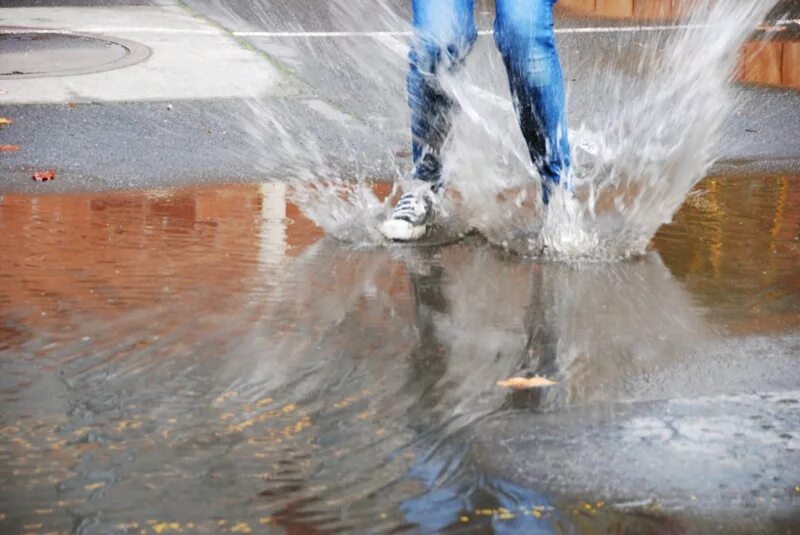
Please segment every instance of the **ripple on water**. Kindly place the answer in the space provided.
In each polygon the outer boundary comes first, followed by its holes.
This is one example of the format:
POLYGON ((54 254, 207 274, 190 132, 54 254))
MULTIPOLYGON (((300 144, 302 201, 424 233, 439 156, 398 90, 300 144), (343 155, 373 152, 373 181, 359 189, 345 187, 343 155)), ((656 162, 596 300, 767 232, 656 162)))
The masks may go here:
MULTIPOLYGON (((532 483, 476 448, 471 433, 481 433, 481 447, 506 451, 520 440, 535 440, 531 450, 556 461, 570 425, 592 429, 602 444, 622 425, 653 434, 640 425, 657 417, 649 402, 671 397, 722 399, 742 391, 788 393, 797 383, 800 181, 787 176, 744 179, 709 178, 653 241, 651 253, 636 261, 570 265, 507 254, 475 236, 445 247, 355 249, 327 238, 274 188, 255 185, 148 192, 40 197, 7 194, 0 205, 1 281, 0 372, 0 480, 15 492, 0 496, 0 521, 18 532, 28 526, 88 533, 155 531, 389 531, 403 528, 431 532, 468 525, 478 529, 599 529, 621 522, 635 529, 704 523, 672 511, 662 516, 630 515, 607 500, 613 493, 598 483, 575 494, 544 477, 532 483), (511 375, 546 375, 560 384, 544 391, 508 393, 494 383, 511 375), (530 433, 546 421, 548 434, 540 440, 530 433), (516 428, 501 423, 518 417, 516 428)), ((789 452, 797 440, 783 431, 770 444, 789 452)), ((787 495, 741 487, 768 500, 777 499, 776 516, 787 495)), ((710 495, 697 494, 697 504, 678 504, 702 516, 710 495)), ((753 409, 769 425, 773 413, 753 409)), ((721 427, 721 441, 736 439, 721 427)), ((577 450, 587 445, 570 434, 577 450)))

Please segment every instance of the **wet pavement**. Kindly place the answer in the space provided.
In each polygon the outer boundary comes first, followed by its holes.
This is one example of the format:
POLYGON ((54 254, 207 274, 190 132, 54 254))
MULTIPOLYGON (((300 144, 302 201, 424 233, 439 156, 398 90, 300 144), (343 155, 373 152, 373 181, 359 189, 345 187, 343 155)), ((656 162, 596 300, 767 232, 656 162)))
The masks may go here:
POLYGON ((568 265, 507 254, 474 236, 448 247, 379 247, 356 251, 327 237, 292 205, 280 183, 65 195, 6 194, 0 198, 0 428, 0 532, 154 533, 521 532, 795 533, 800 522, 800 390, 800 180, 792 175, 706 179, 656 238, 647 257, 627 262, 568 265), (506 377, 544 375, 559 384, 534 391, 510 392, 495 383, 506 377))
MULTIPOLYGON (((407 30, 408 2, 387 1, 391 16, 379 17, 371 4, 296 2, 142 1, 7 1, 8 6, 107 6, 91 10, 0 10, 3 24, 87 29, 141 42, 155 52, 146 63, 109 73, 33 81, 21 92, 0 83, 1 115, 15 122, 0 129, 0 143, 19 146, 0 161, 0 533, 539 533, 797 533, 800 525, 800 177, 800 149, 795 128, 800 116, 795 67, 796 34, 784 30, 770 46, 748 45, 743 53, 739 107, 724 123, 715 166, 641 258, 626 262, 562 264, 512 255, 474 235, 445 247, 359 247, 337 242, 304 217, 286 186, 294 172, 389 180, 407 168, 406 41, 370 33, 407 30), (517 393, 496 385, 502 378, 543 375, 557 385, 517 393), (42 184, 31 181, 32 172, 52 167, 58 180, 42 184), (355 31, 332 39, 302 33, 355 31)), ((587 18, 560 10, 557 25, 568 86, 571 124, 577 126, 601 106, 590 73, 596 65, 629 77, 642 49, 661 42, 651 33, 562 33, 573 28, 622 27, 629 21, 587 18)), ((569 3, 613 15, 666 3, 625 0, 569 3)), ((498 68, 492 38, 481 36, 466 73, 498 68)), ((478 27, 490 29, 493 4, 477 2, 478 27)), ((770 19, 799 13, 793 0, 775 9, 770 19)), ((483 89, 505 96, 502 75, 483 89)))

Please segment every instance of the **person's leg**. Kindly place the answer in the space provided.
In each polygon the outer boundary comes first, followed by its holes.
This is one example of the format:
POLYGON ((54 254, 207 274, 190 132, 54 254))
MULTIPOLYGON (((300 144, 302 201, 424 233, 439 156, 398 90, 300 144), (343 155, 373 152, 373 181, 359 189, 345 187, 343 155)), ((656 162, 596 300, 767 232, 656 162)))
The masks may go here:
POLYGON ((411 117, 414 171, 412 177, 417 179, 421 184, 430 186, 412 188, 399 199, 390 217, 383 221, 378 230, 388 239, 396 241, 409 241, 422 238, 428 232, 435 215, 438 198, 436 194, 441 186, 442 163, 441 154, 443 146, 450 132, 456 104, 442 87, 440 75, 444 72, 452 72, 460 68, 477 36, 473 15, 474 0, 412 0, 414 35, 409 56, 408 95, 411 117))
POLYGON ((411 118, 414 177, 431 183, 435 190, 440 185, 441 173, 441 149, 451 129, 455 102, 442 89, 437 76, 444 69, 451 71, 460 68, 477 36, 473 15, 474 0, 412 0, 414 35, 409 56, 410 69, 407 81, 409 105, 411 110, 411 118))
POLYGON ((546 204, 555 186, 569 179, 570 153, 566 120, 563 74, 556 47, 553 29, 553 6, 556 0, 496 0, 495 40, 503 58, 507 71, 514 104, 522 131, 533 163, 543 177, 543 200, 546 204))

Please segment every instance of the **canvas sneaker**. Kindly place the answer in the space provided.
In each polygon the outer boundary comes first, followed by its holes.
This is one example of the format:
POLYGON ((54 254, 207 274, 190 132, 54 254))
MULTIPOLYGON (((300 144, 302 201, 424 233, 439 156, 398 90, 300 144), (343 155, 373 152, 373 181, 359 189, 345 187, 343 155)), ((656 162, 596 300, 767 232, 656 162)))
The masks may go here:
POLYGON ((383 221, 379 227, 380 232, 389 240, 398 241, 414 241, 422 238, 434 220, 438 202, 437 194, 433 192, 429 185, 416 188, 404 194, 396 204, 390 217, 383 221))

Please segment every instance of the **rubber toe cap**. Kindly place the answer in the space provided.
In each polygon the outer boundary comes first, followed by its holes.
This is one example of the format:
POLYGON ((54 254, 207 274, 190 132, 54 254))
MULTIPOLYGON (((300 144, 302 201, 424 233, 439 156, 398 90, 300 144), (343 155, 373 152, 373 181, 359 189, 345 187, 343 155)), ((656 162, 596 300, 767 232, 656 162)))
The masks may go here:
POLYGON ((395 241, 412 241, 420 239, 425 233, 426 229, 425 225, 415 226, 408 222, 400 219, 388 219, 380 223, 379 230, 387 239, 395 241))

